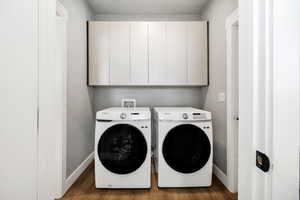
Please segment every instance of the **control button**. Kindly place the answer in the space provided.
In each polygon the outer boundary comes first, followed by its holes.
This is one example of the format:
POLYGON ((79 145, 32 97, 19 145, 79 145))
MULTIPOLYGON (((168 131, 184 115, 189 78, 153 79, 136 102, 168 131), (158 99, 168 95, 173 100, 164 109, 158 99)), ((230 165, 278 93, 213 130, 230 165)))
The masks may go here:
POLYGON ((126 119, 127 116, 126 113, 122 113, 120 116, 121 119, 126 119))
POLYGON ((183 113, 182 117, 184 118, 182 119, 188 119, 188 114, 187 113, 183 113))

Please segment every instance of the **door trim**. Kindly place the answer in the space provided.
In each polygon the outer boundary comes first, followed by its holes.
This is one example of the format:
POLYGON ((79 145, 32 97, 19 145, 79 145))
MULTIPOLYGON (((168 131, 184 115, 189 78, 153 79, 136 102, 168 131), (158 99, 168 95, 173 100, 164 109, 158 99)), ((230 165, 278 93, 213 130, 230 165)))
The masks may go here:
POLYGON ((38 168, 37 172, 38 176, 37 197, 38 200, 49 200, 57 198, 61 196, 63 191, 63 180, 62 178, 64 169, 63 150, 63 139, 62 133, 64 130, 62 109, 64 105, 60 105, 63 99, 58 93, 60 91, 57 79, 57 72, 55 67, 56 65, 56 14, 62 14, 63 14, 61 9, 57 12, 57 0, 39 0, 37 9, 38 11, 38 68, 38 84, 39 118, 39 122, 38 127, 39 131, 38 142, 38 168))
POLYGON ((227 123, 227 183, 226 185, 229 190, 234 193, 238 191, 237 184, 237 157, 235 156, 238 150, 238 146, 234 128, 233 124, 234 122, 233 116, 234 112, 234 103, 233 105, 234 94, 232 86, 234 82, 234 53, 234 49, 232 44, 233 42, 233 35, 234 29, 236 29, 238 25, 239 16, 237 8, 226 20, 226 56, 227 60, 226 67, 226 89, 227 97, 226 101, 227 123))

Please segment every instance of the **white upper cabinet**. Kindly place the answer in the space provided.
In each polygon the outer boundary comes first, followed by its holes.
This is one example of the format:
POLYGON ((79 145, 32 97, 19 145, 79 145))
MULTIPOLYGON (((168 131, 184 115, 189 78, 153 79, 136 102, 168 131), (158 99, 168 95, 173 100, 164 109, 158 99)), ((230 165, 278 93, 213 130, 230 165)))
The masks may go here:
POLYGON ((147 85, 148 83, 148 24, 145 22, 132 22, 131 24, 130 22, 131 34, 130 38, 131 44, 130 48, 131 74, 131 84, 136 85, 147 85))
POLYGON ((149 25, 149 84, 154 85, 166 85, 168 82, 167 78, 168 76, 167 53, 167 49, 166 44, 167 44, 166 37, 166 23, 162 22, 150 22, 149 25))
POLYGON ((129 23, 117 22, 111 22, 109 26, 110 45, 109 46, 110 52, 110 84, 112 85, 127 85, 131 83, 130 64, 130 27, 129 23))
POLYGON ((191 85, 207 85, 208 83, 208 46, 207 33, 208 35, 207 28, 207 22, 188 22, 188 77, 188 84, 191 85))
POLYGON ((146 85, 157 85, 203 86, 208 84, 208 55, 207 22, 198 22, 193 22, 89 22, 89 85, 95 86, 100 85, 135 85, 139 86, 146 85))
POLYGON ((167 67, 168 73, 167 71, 168 77, 168 84, 173 85, 183 85, 187 84, 187 23, 185 22, 168 22, 167 24, 166 22, 167 43, 166 48, 167 46, 167 63, 168 69, 167 67))
POLYGON ((108 85, 109 83, 109 26, 107 22, 89 22, 89 40, 88 38, 89 53, 88 58, 89 56, 89 73, 88 77, 89 81, 89 85, 108 85))

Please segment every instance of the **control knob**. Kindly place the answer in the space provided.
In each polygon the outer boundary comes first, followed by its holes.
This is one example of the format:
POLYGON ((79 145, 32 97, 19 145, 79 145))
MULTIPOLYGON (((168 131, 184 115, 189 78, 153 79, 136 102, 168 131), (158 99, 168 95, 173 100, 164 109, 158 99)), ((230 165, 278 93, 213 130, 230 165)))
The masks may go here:
POLYGON ((126 113, 122 113, 120 116, 121 119, 126 119, 127 116, 126 113))
POLYGON ((189 118, 187 113, 183 113, 182 117, 184 118, 182 119, 188 119, 189 118))

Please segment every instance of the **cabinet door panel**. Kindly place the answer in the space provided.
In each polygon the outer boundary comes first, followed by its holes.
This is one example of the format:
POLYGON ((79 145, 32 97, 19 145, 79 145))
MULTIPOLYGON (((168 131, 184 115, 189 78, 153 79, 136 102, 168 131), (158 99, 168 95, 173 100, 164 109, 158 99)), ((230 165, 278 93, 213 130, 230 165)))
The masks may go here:
POLYGON ((208 83, 208 48, 207 33, 208 35, 207 28, 207 22, 189 22, 188 25, 188 83, 191 85, 207 85, 208 83))
POLYGON ((187 85, 208 85, 208 59, 207 28, 207 22, 110 22, 89 22, 89 84, 92 85, 187 85))
POLYGON ((150 22, 149 25, 149 84, 154 85, 163 85, 167 84, 168 71, 166 50, 166 24, 162 22, 150 22))
POLYGON ((187 23, 185 22, 168 22, 167 25, 167 52, 168 74, 168 84, 175 85, 183 85, 187 84, 187 23))
POLYGON ((132 23, 131 24, 131 45, 130 49, 131 53, 130 52, 131 70, 131 83, 135 85, 144 85, 148 84, 148 24, 145 22, 134 22, 132 23))
POLYGON ((129 54, 130 44, 130 28, 129 23, 125 22, 111 22, 110 25, 110 80, 110 84, 113 85, 126 85, 130 84, 131 80, 130 75, 130 59, 129 54))
POLYGON ((105 85, 109 84, 109 44, 108 23, 104 22, 89 22, 89 85, 105 85))

